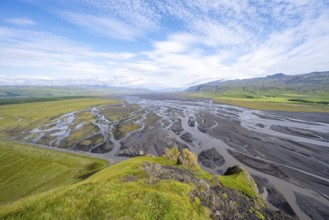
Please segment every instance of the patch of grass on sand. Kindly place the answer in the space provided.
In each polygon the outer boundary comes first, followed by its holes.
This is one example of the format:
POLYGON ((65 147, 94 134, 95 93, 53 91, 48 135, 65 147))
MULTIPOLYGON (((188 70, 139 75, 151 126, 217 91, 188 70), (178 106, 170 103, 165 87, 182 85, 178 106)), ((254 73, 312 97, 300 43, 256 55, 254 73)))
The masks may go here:
POLYGON ((127 105, 123 106, 124 105, 111 106, 104 108, 101 111, 104 116, 108 119, 112 121, 116 121, 130 116, 132 112, 139 110, 141 108, 137 105, 133 105, 135 104, 131 105, 127 105))
POLYGON ((145 124, 148 125, 152 124, 161 119, 157 114, 153 113, 148 113, 146 119, 144 121, 145 124))
POLYGON ((138 129, 141 127, 140 125, 136 124, 132 121, 128 121, 127 123, 123 123, 121 124, 119 123, 116 127, 114 131, 114 137, 117 141, 118 140, 124 137, 125 135, 138 129))
POLYGON ((106 166, 107 162, 101 160, 80 156, 58 152, 20 144, 0 141, 0 204, 8 203, 19 199, 23 197, 46 191, 54 188, 63 186, 80 181, 82 176, 92 173, 106 166))
POLYGON ((242 192, 251 198, 255 198, 259 197, 257 187, 255 183, 248 173, 248 172, 241 168, 242 169, 238 172, 230 175, 217 176, 221 184, 226 187, 229 188, 238 190, 242 192))
POLYGON ((73 124, 78 125, 83 123, 83 127, 82 125, 81 128, 76 129, 72 129, 72 130, 69 136, 62 140, 60 147, 65 148, 72 147, 79 140, 86 137, 96 133, 98 132, 98 128, 94 125, 93 126, 92 122, 94 119, 93 115, 88 111, 84 111, 76 115, 75 123, 73 124))

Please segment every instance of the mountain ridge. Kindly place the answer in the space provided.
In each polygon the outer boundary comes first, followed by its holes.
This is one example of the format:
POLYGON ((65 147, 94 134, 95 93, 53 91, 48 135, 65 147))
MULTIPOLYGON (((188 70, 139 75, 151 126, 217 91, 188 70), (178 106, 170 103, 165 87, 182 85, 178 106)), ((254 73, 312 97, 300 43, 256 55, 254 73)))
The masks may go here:
POLYGON ((220 91, 221 87, 225 88, 229 86, 234 87, 245 86, 249 86, 257 87, 264 86, 271 87, 269 86, 280 88, 280 86, 274 84, 280 82, 281 86, 285 86, 290 89, 299 88, 306 85, 314 88, 321 89, 325 89, 329 91, 329 71, 324 71, 322 72, 313 72, 304 74, 294 75, 288 75, 281 73, 265 76, 267 77, 260 77, 248 79, 226 80, 228 81, 219 80, 197 85, 191 87, 186 90, 187 92, 204 91, 220 91))

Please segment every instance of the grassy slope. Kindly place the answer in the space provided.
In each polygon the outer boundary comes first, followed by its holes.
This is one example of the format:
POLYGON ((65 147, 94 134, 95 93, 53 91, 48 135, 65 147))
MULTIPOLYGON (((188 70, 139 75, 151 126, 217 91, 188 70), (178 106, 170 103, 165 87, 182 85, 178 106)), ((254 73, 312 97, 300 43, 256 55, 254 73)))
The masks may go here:
POLYGON ((269 93, 269 96, 276 96, 274 97, 261 97, 261 95, 257 95, 253 94, 253 98, 246 98, 246 93, 243 93, 243 91, 231 91, 223 94, 216 92, 207 92, 187 93, 182 95, 189 97, 202 98, 211 98, 214 102, 232 105, 245 107, 253 109, 266 110, 286 111, 305 112, 329 112, 329 105, 315 103, 318 102, 328 101, 328 96, 322 96, 322 95, 318 97, 314 96, 302 96, 297 94, 291 93, 285 93, 285 91, 278 92, 274 93, 269 93), (294 98, 316 102, 314 103, 307 103, 292 101, 288 101, 291 99, 296 99, 294 98))
MULTIPOLYGON (((189 193, 195 186, 191 183, 183 183, 172 180, 160 180, 155 183, 148 183, 145 174, 141 169, 142 162, 145 161, 167 165, 174 165, 175 162, 168 160, 163 157, 136 157, 111 166, 99 172, 82 182, 64 188, 60 188, 21 200, 10 205, 4 206, 0 209, 0 218, 35 219, 33 218, 56 219, 93 219, 97 217, 99 219, 209 219, 208 209, 202 206, 198 200, 190 201, 189 197, 189 193), (124 179, 128 176, 138 177, 133 181, 128 181, 124 179)), ((203 178, 211 179, 213 176, 200 170, 199 168, 195 168, 194 172, 203 178)), ((180 168, 185 168, 181 164, 180 168)), ((240 182, 243 183, 243 177, 240 182)), ((231 179, 227 179, 227 183, 231 179)))
POLYGON ((116 103, 120 101, 114 100, 110 100, 95 98, 81 98, 79 99, 61 100, 57 101, 41 102, 30 103, 20 104, 14 104, 1 106, 0 111, 0 131, 9 129, 17 127, 21 127, 30 126, 36 127, 50 121, 52 119, 57 116, 70 112, 83 109, 92 106, 98 105, 116 103))
POLYGON ((100 169, 104 167, 107 163, 107 162, 100 160, 74 155, 57 152, 45 149, 41 149, 25 145, 5 142, 0 142, 0 205, 6 203, 17 200, 25 196, 31 195, 58 187, 74 183, 80 180, 82 176, 100 169))

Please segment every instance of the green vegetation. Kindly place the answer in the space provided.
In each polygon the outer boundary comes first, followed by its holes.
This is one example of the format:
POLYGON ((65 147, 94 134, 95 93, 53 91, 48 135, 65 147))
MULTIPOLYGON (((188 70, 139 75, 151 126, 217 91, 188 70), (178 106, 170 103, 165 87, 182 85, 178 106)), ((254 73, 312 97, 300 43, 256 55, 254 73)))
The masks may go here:
POLYGON ((0 97, 2 101, 6 101, 6 100, 10 102, 10 100, 20 102, 25 100, 26 101, 36 99, 52 99, 68 97, 73 97, 84 96, 97 95, 97 93, 93 91, 86 88, 80 88, 60 86, 2 86, 0 89, 0 97))
POLYGON ((239 106, 256 109, 265 110, 291 111, 302 112, 329 112, 329 72, 315 72, 313 73, 290 76, 291 75, 277 74, 265 77, 241 80, 217 81, 195 86, 190 88, 187 93, 182 95, 191 97, 210 98, 215 102, 239 106))
POLYGON ((114 106, 109 106, 105 108, 102 109, 101 113, 108 119, 112 121, 116 121, 122 119, 122 118, 126 118, 130 116, 132 112, 139 110, 141 108, 137 105, 127 105, 123 107, 122 105, 118 106, 112 105, 114 106))
POLYGON ((200 175, 200 174, 206 178, 207 179, 211 179, 211 177, 206 175, 207 176, 204 176, 201 169, 198 164, 196 155, 192 152, 185 148, 180 152, 176 146, 172 148, 171 149, 167 148, 164 150, 164 154, 163 157, 164 157, 168 160, 174 161, 176 165, 183 165, 184 167, 188 167, 189 169, 196 170, 198 175, 200 175))
POLYGON ((18 102, 20 103, 26 101, 37 99, 51 99, 51 100, 59 98, 61 99, 67 97, 91 96, 95 96, 112 94, 143 94, 151 92, 146 89, 138 89, 118 87, 98 86, 1 86, 0 91, 0 104, 10 102, 8 103, 18 102))
POLYGON ((8 99, 10 98, 4 99, 0 99, 0 105, 17 104, 27 103, 36 102, 56 101, 57 101, 69 99, 89 98, 94 98, 90 96, 78 96, 70 97, 72 96, 68 96, 66 97, 55 97, 37 98, 39 97, 33 98, 22 98, 8 99))
MULTIPOLYGON (((239 167, 237 172, 233 174, 229 175, 218 176, 218 179, 222 185, 228 188, 238 190, 245 194, 250 198, 254 198, 258 199, 262 203, 259 195, 257 187, 254 181, 247 171, 240 167, 239 167)), ((211 181, 213 180, 214 176, 208 173, 203 171, 198 165, 196 155, 187 149, 183 149, 182 152, 179 152, 177 147, 170 148, 172 149, 166 148, 163 157, 177 165, 181 164, 195 172, 196 176, 211 181)))
POLYGON ((303 103, 317 104, 328 105, 329 105, 329 101, 321 101, 313 100, 315 101, 302 99, 294 98, 292 99, 288 99, 288 101, 303 103))
POLYGON ((14 201, 26 196, 42 192, 55 188, 71 184, 80 181, 84 176, 94 172, 106 166, 107 162, 100 160, 74 155, 62 153, 21 144, 5 142, 0 142, 0 205, 14 201))
POLYGON ((200 168, 198 164, 196 155, 190 151, 188 149, 184 148, 179 155, 177 160, 177 164, 181 164, 188 167, 191 167, 200 169, 200 168))
MULTIPOLYGON (((206 208, 198 197, 191 198, 191 193, 199 189, 194 182, 182 182, 172 179, 160 179, 148 175, 157 167, 148 166, 148 171, 143 168, 147 164, 156 164, 167 167, 184 170, 192 175, 198 176, 211 183, 215 176, 204 172, 191 161, 197 160, 185 149, 179 153, 176 147, 169 150, 165 156, 161 157, 146 156, 129 159, 100 170, 84 180, 76 182, 86 176, 86 174, 100 169, 104 166, 104 162, 86 158, 22 146, 14 150, 13 156, 23 158, 19 153, 28 154, 28 160, 19 160, 22 165, 12 164, 15 170, 6 173, 21 173, 20 181, 33 181, 29 184, 37 186, 39 181, 46 179, 44 190, 52 189, 48 191, 31 195, 17 201, 0 206, 0 219, 111 219, 210 219, 210 210, 206 208), (60 184, 52 182, 58 178, 64 182, 60 184), (62 174, 55 176, 57 168, 62 174), (54 184, 63 186, 56 188, 49 184, 54 184), (26 170, 19 170, 25 165, 26 170), (185 165, 184 159, 190 165, 185 165), (43 165, 44 160, 48 163, 43 165), (27 151, 22 149, 27 147, 27 151), (67 185, 74 182, 78 183, 67 185)), ((237 189, 247 193, 250 197, 256 197, 255 192, 251 192, 252 188, 244 185, 250 185, 252 180, 244 171, 230 176, 220 177, 220 182, 230 188, 237 189), (231 183, 238 181, 237 186, 231 183)), ((262 214, 255 209, 253 214, 261 218, 262 214)), ((6 145, 6 151, 10 151, 12 146, 6 145)), ((22 184, 14 182, 23 189, 22 184)), ((12 190, 7 194, 16 194, 12 190)), ((4 155, 0 158, 9 157, 4 155)), ((227 194, 224 199, 228 199, 227 194)))
POLYGON ((241 168, 240 168, 239 172, 229 175, 219 176, 218 178, 221 184, 226 187, 229 188, 238 190, 242 192, 251 198, 255 198, 259 197, 257 187, 255 183, 248 173, 248 172, 241 168))
POLYGON ((191 184, 178 182, 173 180, 162 180, 152 184, 145 181, 145 174, 141 169, 142 163, 146 161, 166 165, 173 165, 173 161, 169 161, 164 158, 144 157, 139 157, 127 160, 104 169, 81 183, 75 184, 64 188, 60 188, 44 193, 24 199, 6 206, 2 206, 0 210, 0 218, 31 219, 39 218, 62 219, 97 219, 209 219, 209 213, 208 209, 202 206, 198 200, 190 201, 189 193, 193 187, 191 184), (133 181, 128 181, 124 178, 134 175, 137 179, 133 181))
POLYGON ((172 147, 174 148, 169 149, 171 148, 165 148, 164 153, 164 157, 169 160, 174 161, 178 162, 177 161, 178 157, 179 157, 180 153, 177 147, 172 147))
POLYGON ((244 95, 237 97, 222 96, 221 94, 208 92, 201 92, 197 93, 187 93, 182 95, 185 96, 195 98, 211 98, 214 102, 244 107, 253 109, 264 110, 286 111, 303 112, 329 112, 329 106, 324 104, 328 98, 305 98, 303 102, 290 98, 296 96, 296 94, 288 94, 277 97, 257 97, 255 96, 252 98, 243 97, 244 95))
POLYGON ((79 125, 79 124, 83 124, 82 128, 80 129, 73 129, 69 136, 64 139, 61 144, 60 147, 65 148, 73 146, 77 141, 90 135, 93 134, 97 133, 98 130, 96 126, 92 124, 93 119, 94 119, 92 114, 88 111, 82 111, 77 114, 74 122, 73 127, 79 125))
POLYGON ((144 121, 145 124, 147 125, 152 124, 159 120, 160 118, 157 114, 153 113, 148 113, 145 120, 144 121))
POLYGON ((265 219, 264 215, 262 215, 259 211, 255 211, 256 216, 260 219, 263 220, 265 219))
POLYGON ((114 137, 117 141, 118 140, 122 138, 127 134, 136 130, 140 128, 141 126, 137 124, 132 121, 129 121, 125 123, 119 123, 115 128, 113 134, 114 132, 114 137))
POLYGON ((22 129, 27 128, 34 128, 42 125, 63 114, 70 112, 79 110, 93 106, 99 105, 119 103, 122 101, 114 100, 109 100, 97 98, 81 98, 79 99, 73 99, 56 101, 42 102, 19 104, 14 104, 1 106, 0 111, 0 131, 6 130, 12 133, 19 133, 22 129))

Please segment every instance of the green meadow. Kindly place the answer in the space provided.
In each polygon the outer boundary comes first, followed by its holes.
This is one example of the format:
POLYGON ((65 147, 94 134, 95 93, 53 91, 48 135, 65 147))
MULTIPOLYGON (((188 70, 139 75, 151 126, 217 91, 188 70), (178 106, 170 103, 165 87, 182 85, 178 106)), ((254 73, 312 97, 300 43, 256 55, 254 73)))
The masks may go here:
POLYGON ((121 101, 115 100, 109 100, 98 98, 81 98, 61 99, 49 101, 14 104, 1 105, 0 112, 0 204, 11 202, 26 196, 49 190, 50 189, 74 183, 80 181, 83 176, 96 171, 105 166, 107 162, 100 160, 48 150, 12 142, 10 138, 14 136, 19 135, 22 130, 34 128, 48 122, 53 119, 63 114, 70 112, 89 108, 93 106, 117 103, 121 101))
POLYGON ((56 152, 51 150, 14 143, 0 141, 0 205, 12 202, 22 198, 52 189, 68 185, 82 180, 85 176, 105 167, 107 163, 106 161, 80 156, 66 153, 56 152))
MULTIPOLYGON (((63 187, 54 188, 49 191, 27 197, 15 202, 0 207, 0 218, 7 219, 102 219, 195 219, 210 219, 209 214, 210 210, 202 205, 198 199, 191 200, 189 196, 190 192, 197 187, 191 182, 180 182, 176 180, 158 180, 154 183, 142 169, 142 164, 146 162, 160 164, 164 166, 176 166, 182 169, 187 169, 191 171, 200 178, 210 181, 214 176, 203 171, 198 167, 187 167, 184 165, 176 165, 175 161, 166 159, 165 157, 153 157, 145 156, 143 157, 137 157, 115 164, 103 169, 90 177, 80 182, 63 187)), ((233 177, 228 176, 220 179, 224 183, 230 185, 230 181, 235 181, 239 178, 240 189, 248 195, 249 191, 251 193, 250 197, 255 196, 255 192, 251 192, 250 184, 242 172, 233 177), (246 186, 241 188, 241 184, 246 186)), ((46 169, 39 172, 39 176, 50 171, 46 169)), ((33 179, 37 179, 35 175, 33 179)))
POLYGON ((303 112, 329 112, 329 94, 325 93, 309 95, 302 95, 294 93, 281 91, 281 92, 276 91, 268 92, 264 96, 264 93, 258 92, 254 92, 249 94, 245 92, 238 90, 234 90, 227 92, 202 92, 186 93, 182 96, 197 98, 211 98, 214 102, 219 103, 244 107, 253 109, 264 110, 282 111, 303 112))
POLYGON ((67 99, 55 101, 35 102, 30 103, 14 104, 2 105, 0 109, 0 132, 5 131, 13 131, 11 132, 19 131, 21 129, 29 127, 34 128, 46 123, 55 118, 63 114, 74 111, 80 110, 94 106, 108 104, 112 104, 122 102, 118 100, 110 100, 98 98, 76 98, 74 99, 67 99))

